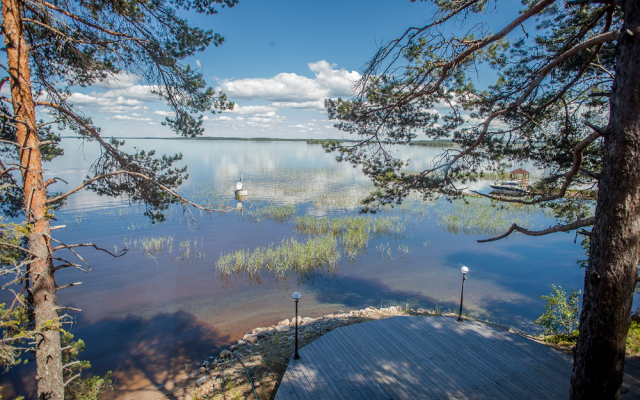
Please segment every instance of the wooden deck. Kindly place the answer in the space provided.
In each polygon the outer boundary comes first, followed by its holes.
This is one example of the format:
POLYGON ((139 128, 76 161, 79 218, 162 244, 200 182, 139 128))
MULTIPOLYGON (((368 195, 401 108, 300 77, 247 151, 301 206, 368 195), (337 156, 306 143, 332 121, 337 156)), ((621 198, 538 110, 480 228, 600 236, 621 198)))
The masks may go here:
MULTIPOLYGON (((473 322, 458 323, 454 318, 438 317, 404 317, 395 317, 342 327, 331 332, 301 349, 299 360, 291 360, 276 395, 275 400, 402 399, 567 399, 573 360, 570 356, 518 335, 473 322)), ((625 376, 625 388, 632 391, 622 396, 623 400, 640 399, 638 365, 640 360, 633 360, 627 367, 636 371, 633 378, 625 376)))

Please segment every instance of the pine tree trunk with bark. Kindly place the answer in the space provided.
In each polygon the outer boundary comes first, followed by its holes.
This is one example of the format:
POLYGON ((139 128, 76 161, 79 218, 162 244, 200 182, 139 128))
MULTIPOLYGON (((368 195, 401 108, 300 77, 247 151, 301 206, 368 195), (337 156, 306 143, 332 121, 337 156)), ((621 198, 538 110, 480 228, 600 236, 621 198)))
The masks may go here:
POLYGON ((624 3, 625 25, 619 38, 615 80, 611 96, 610 120, 605 132, 605 155, 599 188, 594 227, 591 234, 589 262, 585 274, 583 309, 581 313, 579 338, 574 358, 571 395, 572 400, 592 399, 596 400, 621 399, 620 389, 624 372, 626 339, 629 328, 633 296, 637 277, 638 256, 640 252, 640 73, 640 1, 628 0, 624 3))
POLYGON ((49 238, 50 232, 50 223, 47 214, 47 192, 42 173, 42 161, 35 114, 35 106, 31 89, 29 58, 30 49, 25 41, 21 13, 21 2, 17 0, 2 0, 2 11, 4 34, 10 78, 12 98, 18 145, 27 220, 29 224, 28 248, 34 259, 29 268, 29 275, 33 300, 36 328, 44 328, 43 332, 36 337, 36 352, 38 391, 38 399, 62 400, 64 396, 64 388, 60 340, 60 334, 57 328, 58 321, 56 290, 49 238))

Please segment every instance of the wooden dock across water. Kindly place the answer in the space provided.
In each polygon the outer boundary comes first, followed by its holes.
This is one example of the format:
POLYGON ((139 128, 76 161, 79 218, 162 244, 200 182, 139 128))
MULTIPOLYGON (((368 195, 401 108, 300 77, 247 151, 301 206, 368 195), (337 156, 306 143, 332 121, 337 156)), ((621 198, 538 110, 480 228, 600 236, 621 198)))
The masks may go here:
MULTIPOLYGON (((572 357, 526 338, 476 322, 459 323, 454 318, 400 316, 347 326, 334 330, 301 349, 299 360, 291 360, 276 395, 275 400, 307 400, 370 399, 389 400, 440 399, 567 399, 572 368, 572 357)), ((640 361, 629 359, 623 388, 632 392, 622 395, 623 400, 640 399, 640 361), (634 370, 633 376, 628 376, 630 370, 634 370)))

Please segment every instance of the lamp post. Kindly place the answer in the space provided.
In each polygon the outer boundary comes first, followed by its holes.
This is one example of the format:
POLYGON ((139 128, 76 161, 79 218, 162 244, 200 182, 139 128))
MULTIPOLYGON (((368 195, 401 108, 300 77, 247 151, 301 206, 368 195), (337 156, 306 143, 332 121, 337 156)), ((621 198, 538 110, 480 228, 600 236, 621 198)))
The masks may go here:
POLYGON ((298 302, 302 295, 298 292, 294 292, 292 296, 295 302, 295 350, 294 354, 293 359, 299 359, 300 357, 298 353, 298 302))
POLYGON ((469 269, 465 266, 463 266, 460 270, 463 276, 462 284, 461 297, 459 314, 458 321, 461 322, 463 321, 461 317, 462 313, 463 302, 464 284, 465 280, 467 279, 466 275, 469 271, 469 269))

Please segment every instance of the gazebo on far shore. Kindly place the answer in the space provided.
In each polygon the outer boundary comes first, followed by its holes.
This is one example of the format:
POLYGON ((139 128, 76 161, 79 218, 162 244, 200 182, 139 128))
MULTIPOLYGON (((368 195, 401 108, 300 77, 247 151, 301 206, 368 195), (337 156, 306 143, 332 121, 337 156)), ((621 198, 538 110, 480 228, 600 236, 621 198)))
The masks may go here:
POLYGON ((530 172, 527 171, 521 168, 516 169, 510 172, 510 180, 520 180, 520 184, 523 185, 527 185, 529 182, 529 178, 530 172))

